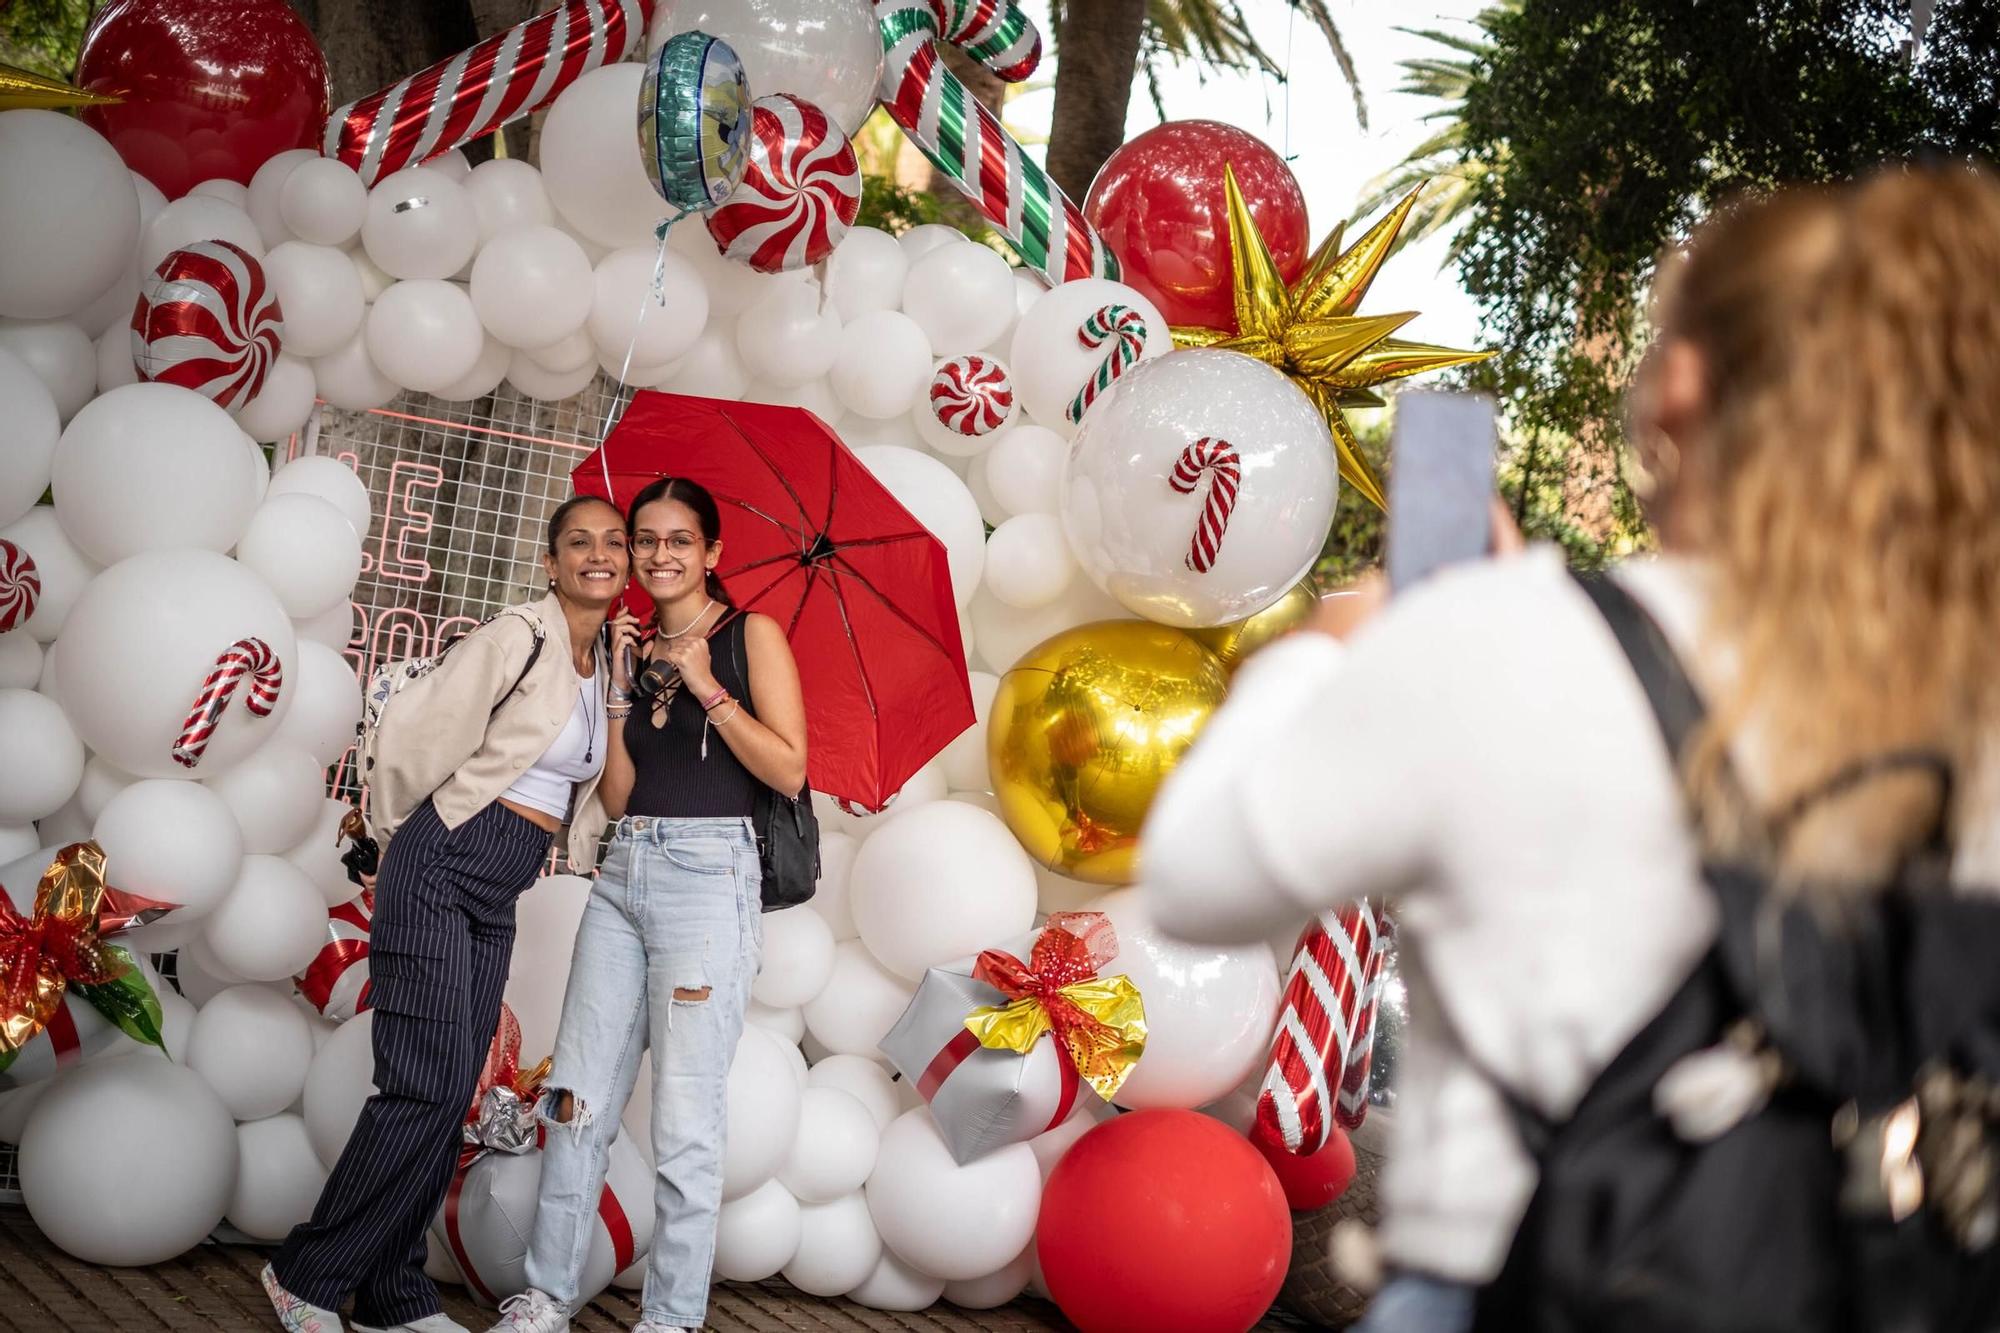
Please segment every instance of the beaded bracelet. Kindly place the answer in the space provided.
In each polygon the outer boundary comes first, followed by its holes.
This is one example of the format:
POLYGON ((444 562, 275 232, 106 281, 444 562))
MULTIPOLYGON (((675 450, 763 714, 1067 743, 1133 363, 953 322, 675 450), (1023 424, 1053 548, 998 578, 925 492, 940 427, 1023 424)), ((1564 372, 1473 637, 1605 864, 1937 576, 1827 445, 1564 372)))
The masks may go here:
POLYGON ((731 697, 726 688, 722 688, 702 703, 703 711, 709 711, 731 697))
POLYGON ((740 704, 735 708, 733 708, 730 714, 724 718, 711 720, 716 727, 719 727, 726 724, 733 719, 740 711, 740 704))

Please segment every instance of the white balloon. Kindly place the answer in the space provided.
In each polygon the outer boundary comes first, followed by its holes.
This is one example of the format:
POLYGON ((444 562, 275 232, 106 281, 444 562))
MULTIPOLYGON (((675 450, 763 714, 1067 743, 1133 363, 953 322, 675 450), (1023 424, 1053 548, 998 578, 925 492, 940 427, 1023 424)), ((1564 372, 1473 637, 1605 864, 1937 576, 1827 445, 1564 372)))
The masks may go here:
POLYGON ((906 230, 897 237, 898 243, 911 264, 935 250, 954 245, 971 243, 965 235, 954 227, 944 224, 926 223, 906 230))
POLYGON ((154 272, 171 253, 199 242, 217 240, 235 245, 257 260, 264 258, 267 249, 259 228, 242 207, 214 197, 187 195, 168 203, 148 225, 139 241, 139 267, 142 278, 154 272))
POLYGON ((804 408, 824 422, 838 414, 839 405, 824 379, 818 379, 799 386, 782 387, 762 384, 752 384, 743 394, 744 401, 804 408))
POLYGON ((722 1206, 718 1218, 715 1245, 714 1270, 717 1277, 734 1282, 761 1282, 775 1275, 797 1255, 801 1232, 799 1202, 775 1179, 722 1206))
POLYGON ((663 378, 672 362, 653 365, 642 365, 635 361, 629 362, 623 353, 607 354, 592 343, 593 360, 597 367, 615 383, 620 385, 647 386, 663 378))
MULTIPOLYGON (((178 983, 191 1002, 198 1006, 206 1003, 224 990, 246 983, 245 979, 235 975, 212 958, 199 932, 199 922, 189 927, 197 933, 178 947, 178 983)), ((186 933, 183 928, 173 927, 175 935, 186 933)))
POLYGON ((30 319, 61 318, 82 309, 128 268, 140 233, 139 196, 123 163, 104 137, 74 117, 38 109, 0 118, 0 179, 11 184, 0 196, 0 317, 30 319))
POLYGON ((302 240, 318 246, 343 247, 359 233, 368 212, 368 189, 357 173, 344 163, 334 158, 312 157, 298 163, 285 177, 279 190, 278 207, 284 226, 302 240))
POLYGON ((1007 431, 976 465, 997 504, 1011 515, 1060 513, 1062 474, 1068 458, 1068 443, 1048 428, 1024 422, 1007 431))
POLYGON ((992 702, 998 686, 998 676, 977 670, 968 673, 975 714, 975 723, 951 742, 941 756, 949 786, 956 792, 978 792, 991 790, 991 783, 986 746, 986 728, 992 702))
MULTIPOLYGON (((893 796, 885 809, 871 814, 851 814, 841 810, 831 799, 814 792, 814 806, 823 825, 846 833, 858 843, 891 819, 927 803, 945 799, 949 791, 941 762, 934 759, 914 773, 893 796)), ((830 921, 835 927, 836 938, 852 938, 851 921, 830 921)))
POLYGON ((292 493, 273 497, 258 508, 237 546, 237 560, 261 577, 276 593, 288 616, 308 619, 347 602, 362 568, 361 540, 340 510, 330 502, 315 495, 292 493))
POLYGON ((578 330, 543 348, 527 350, 525 354, 537 367, 554 374, 567 375, 596 361, 598 354, 596 346, 586 330, 578 330))
POLYGON ((820 876, 815 893, 806 905, 825 920, 836 941, 856 938, 849 898, 850 870, 859 844, 853 836, 837 829, 822 827, 820 850, 820 876))
POLYGON ((24 629, 0 634, 0 688, 36 689, 43 668, 43 651, 32 635, 24 629))
POLYGON ((273 476, 267 498, 296 493, 316 494, 334 504, 343 514, 361 537, 366 538, 371 522, 372 507, 366 487, 352 467, 332 456, 312 455, 297 458, 285 463, 273 476))
POLYGON ((738 0, 680 0, 656 9, 647 37, 647 50, 654 53, 674 34, 697 30, 723 40, 741 59, 750 89, 759 97, 788 92, 821 108, 847 138, 856 133, 872 111, 883 62, 883 47, 873 12, 865 0, 761 0, 750 6, 738 0))
POLYGON ((946 1285, 942 1279, 931 1277, 906 1264, 892 1252, 885 1250, 872 1275, 849 1293, 847 1298, 867 1308, 889 1311, 912 1312, 926 1309, 940 1298, 946 1285))
POLYGON ((352 809, 344 800, 323 797, 312 825, 296 844, 283 853, 284 858, 306 873, 320 893, 322 899, 329 909, 342 905, 356 897, 357 887, 347 876, 346 868, 340 858, 346 846, 340 835, 340 823, 352 809))
POLYGON ((529 162, 508 158, 494 158, 473 167, 464 184, 478 223, 481 243, 489 242, 502 232, 516 226, 551 225, 555 216, 539 170, 529 162))
POLYGON ((248 855, 235 885, 205 920, 204 941, 210 953, 224 967, 251 981, 284 981, 305 970, 325 941, 326 910, 320 893, 306 873, 280 856, 248 855))
POLYGON ((772 1179, 785 1162, 798 1133, 802 1095, 784 1040, 760 1027, 746 1025, 737 1044, 728 1077, 728 1103, 723 1166, 723 1199, 737 1199, 772 1179))
POLYGON ((594 291, 593 267, 575 241, 554 225, 525 225, 512 228, 488 240, 473 263, 469 293, 480 320, 490 334, 511 346, 528 349, 546 347, 582 329, 591 314, 594 291))
POLYGON ((871 1117, 879 1134, 900 1114, 895 1086, 887 1069, 877 1060, 858 1055, 828 1055, 812 1065, 808 1074, 808 1090, 831 1089, 843 1092, 861 1104, 871 1117))
MULTIPOLYGON (((0 527, 14 522, 32 509, 49 485, 53 461, 62 428, 56 403, 45 382, 23 358, 0 346, 0 401, 7 405, 4 424, 0 424, 0 527)), ((126 342, 129 363, 129 333, 126 342)))
POLYGON ((65 1252, 88 1263, 134 1267, 166 1262, 201 1242, 222 1219, 235 1188, 238 1140, 228 1111, 200 1076, 180 1064, 158 1059, 116 1059, 89 1063, 60 1075, 33 1107, 21 1137, 20 1178, 24 1201, 40 1232, 65 1252), (137 1124, 171 1150, 127 1153, 114 1171, 105 1169, 105 1145, 118 1142, 137 1124))
POLYGON ((654 228, 673 211, 648 181, 635 135, 628 129, 607 133, 607 127, 631 127, 646 69, 636 62, 610 64, 584 74, 562 92, 546 115, 541 132, 539 154, 548 195, 561 218, 578 233, 608 248, 645 245, 653 239, 654 228))
POLYGON ((425 166, 441 171, 454 180, 462 182, 467 179, 472 169, 470 161, 462 149, 452 148, 426 160, 425 166))
MULTIPOLYGON (((121 562, 93 580, 70 617, 65 633, 65 666, 57 682, 62 699, 87 746, 138 776, 187 777, 189 772, 171 753, 199 690, 221 654, 242 638, 260 638, 271 650, 285 675, 292 675, 299 659, 294 631, 275 598, 256 576, 223 555, 201 550, 152 551, 121 562), (132 652, 134 642, 146 645, 143 653, 132 652)), ((248 709, 243 689, 222 713, 193 776, 206 776, 226 769, 276 734, 292 701, 288 681, 268 716, 258 717, 248 709)))
POLYGON ((334 352, 314 359, 312 365, 319 395, 328 405, 350 411, 363 411, 385 405, 399 394, 403 387, 384 373, 371 357, 365 338, 365 327, 334 352))
POLYGON ((1027 514, 1008 519, 997 527, 988 539, 985 570, 986 587, 997 599, 1017 609, 1033 610, 1059 599, 1077 574, 1077 565, 1058 517, 1046 514, 1027 514))
POLYGON ((879 1162, 865 1189, 871 1215, 887 1246, 918 1270, 946 1280, 978 1279, 1013 1261, 1033 1236, 1043 1185, 1034 1155, 1024 1143, 1010 1144, 962 1166, 954 1160, 927 1107, 902 1114, 883 1134, 879 1162))
POLYGON ((1116 1109, 1093 1096, 1080 1097, 1077 1110, 1060 1124, 1029 1139, 1028 1146, 1035 1156, 1040 1174, 1045 1183, 1058 1162, 1071 1146, 1098 1124, 1119 1114, 1116 1109))
MULTIPOLYGON (((516 941, 503 998, 516 1014, 522 1028, 524 1052, 553 1052, 576 934, 592 890, 590 881, 570 874, 541 877, 516 902, 516 941)), ((650 1083, 642 1078, 641 1088, 650 1098, 650 1083)))
POLYGON ((139 197, 141 229, 148 224, 166 204, 167 200, 161 191, 143 176, 136 172, 129 172, 139 197))
POLYGON ((955 600, 963 608, 978 588, 985 556, 985 529, 976 504, 962 480, 937 459, 909 450, 878 446, 858 449, 855 455, 898 501, 945 546, 955 600))
POLYGON ((588 328, 593 341, 601 351, 623 360, 628 354, 634 365, 659 366, 686 354, 702 331, 708 315, 707 297, 695 268, 679 255, 668 251, 662 260, 656 248, 634 247, 613 251, 596 266, 588 328), (661 275, 657 286, 653 279, 656 265, 661 275))
POLYGON ((877 446, 904 448, 921 451, 926 443, 914 424, 915 413, 928 401, 920 395, 918 408, 913 408, 910 415, 885 419, 875 419, 848 412, 838 422, 838 434, 851 450, 877 446))
POLYGON ((361 327, 367 308, 362 278, 347 255, 339 249, 297 240, 280 243, 264 258, 265 273, 283 313, 283 351, 289 355, 308 359, 328 355, 350 340, 361 327))
POLYGON ((797 1136, 778 1174, 778 1181, 802 1203, 828 1203, 862 1188, 875 1166, 881 1131, 868 1107, 847 1091, 835 1087, 809 1085, 801 1095, 797 1136))
POLYGON ((1031 1242, 1015 1260, 993 1273, 977 1278, 944 1284, 943 1300, 964 1309, 979 1310, 996 1309, 1017 1299, 1027 1288, 1034 1271, 1035 1251, 1031 1242))
POLYGON ((258 855, 279 855, 292 849, 310 831, 324 801, 324 769, 310 753, 275 742, 266 745, 205 783, 224 801, 242 829, 245 852, 258 855))
POLYGON ((308 362, 287 354, 280 354, 273 363, 258 394, 234 411, 237 426, 254 442, 275 442, 284 440, 304 426, 314 405, 316 388, 313 372, 308 362))
POLYGON ((102 756, 92 755, 87 758, 76 796, 79 807, 90 820, 97 821, 114 796, 140 780, 107 762, 102 756))
POLYGON ((140 288, 140 282, 135 259, 133 265, 100 294, 90 305, 70 316, 68 321, 79 326, 88 338, 97 340, 114 329, 124 334, 129 345, 130 335, 129 326, 140 288))
MULTIPOLYGON (((14 826, 0 826, 0 865, 32 855, 40 849, 42 845, 39 835, 31 823, 14 826)), ((4 1136, 0 1136, 0 1141, 7 1141, 4 1136)))
POLYGON ((28 688, 0 689, 0 824, 17 825, 46 818, 65 806, 76 793, 83 777, 85 758, 82 744, 60 705, 28 688))
POLYGON ((92 559, 107 565, 144 551, 173 547, 228 551, 242 537, 256 503, 254 479, 242 463, 242 433, 226 411, 198 393, 166 384, 134 383, 97 398, 69 424, 59 446, 53 471, 57 515, 71 539, 92 559), (132 449, 135 438, 147 441, 145 449, 132 449))
POLYGON ((805 1030, 803 1014, 800 1008, 774 1008, 752 999, 746 1008, 745 1022, 757 1025, 795 1045, 803 1038, 805 1030))
POLYGON ((828 984, 815 999, 804 1007, 808 1030, 829 1052, 872 1057, 911 999, 915 989, 882 967, 859 940, 846 940, 836 945, 834 970, 828 984))
POLYGON ((861 314, 847 324, 841 346, 827 378, 846 409, 861 416, 879 419, 904 417, 928 390, 933 364, 929 342, 922 329, 907 316, 896 311, 882 310, 861 314))
POLYGON ((240 825, 222 798, 201 784, 162 778, 135 781, 111 798, 95 821, 92 837, 102 846, 116 883, 132 893, 179 906, 158 924, 179 923, 200 919, 223 900, 240 874, 244 852, 240 825))
POLYGON ((515 350, 489 334, 484 337, 479 357, 467 374, 451 384, 434 391, 434 396, 446 401, 468 402, 494 393, 506 374, 515 350))
POLYGON ((980 658, 995 674, 1004 674, 1032 648, 1060 631, 1097 620, 1135 618, 1085 579, 1078 578, 1056 600, 1029 611, 1007 606, 982 587, 968 605, 980 658))
POLYGON ((246 211, 249 203, 248 187, 244 184, 224 177, 215 177, 198 182, 187 191, 187 195, 216 198, 246 211))
POLYGON ((800 1237, 796 1255, 781 1271, 787 1283, 811 1296, 832 1297, 842 1295, 861 1284, 873 1272, 882 1255, 882 1240, 876 1229, 865 1197, 859 1191, 826 1204, 800 1205, 800 1237))
POLYGON ((236 1183, 225 1216, 230 1225, 252 1238, 269 1242, 281 1242, 293 1227, 309 1220, 327 1176, 327 1169, 318 1162, 302 1117, 294 1114, 282 1114, 237 1126, 238 1164, 236 1183))
POLYGON ((1228 948, 1184 943, 1168 936, 1154 923, 1140 887, 1109 892, 1091 906, 1109 916, 1120 948, 1116 958, 1099 970, 1101 975, 1126 974, 1145 997, 1148 1034, 1145 1057, 1121 1087, 1116 1102, 1127 1108, 1203 1106, 1225 1095, 1265 1059, 1281 993, 1276 960, 1267 944, 1258 943, 1228 948))
POLYGON ((934 356, 943 358, 980 350, 998 338, 1015 319, 1015 288, 1011 266, 997 252, 978 244, 940 246, 913 260, 904 287, 902 310, 926 333, 934 356))
POLYGON ((940 801, 894 817, 864 843, 854 862, 853 915, 862 940, 881 964, 909 982, 919 981, 928 968, 971 955, 1031 929, 1035 912, 1035 883, 1032 864, 999 818, 959 802, 940 801))
POLYGON ((697 271, 709 296, 711 327, 718 321, 731 321, 781 287, 811 284, 811 271, 803 270, 766 274, 728 259, 721 254, 705 226, 690 225, 675 228, 668 236, 669 249, 687 260, 697 271))
POLYGON ((371 303, 375 300, 395 282, 395 278, 383 270, 358 245, 348 249, 346 253, 361 283, 365 301, 371 303))
POLYGON ((283 188, 293 171, 304 163, 322 160, 316 150, 300 148, 281 152, 266 160, 253 175, 248 188, 245 209, 257 227, 265 247, 273 247, 298 237, 284 219, 282 207, 283 188))
POLYGON ((1034 420, 1067 439, 1075 434, 1076 426, 1066 418, 1066 408, 1115 348, 1115 342, 1092 348, 1080 343, 1078 334, 1085 320, 1106 306, 1119 305, 1138 313, 1146 331, 1141 360, 1161 356, 1174 349, 1169 328, 1156 306, 1134 289, 1110 280, 1093 278, 1062 284, 1045 292, 1019 319, 1012 340, 1009 362, 1023 406, 1034 420))
POLYGON ((824 376, 832 368, 843 344, 841 317, 829 303, 822 308, 821 293, 811 284, 785 284, 743 313, 736 327, 736 346, 745 368, 763 382, 782 387, 801 385, 824 376))
MULTIPOLYGON (((20 628, 45 646, 53 643, 63 628, 76 601, 99 570, 65 535, 52 506, 35 506, 7 527, 0 527, 0 536, 22 548, 35 563, 41 582, 41 594, 36 608, 20 628)), ((45 678, 50 672, 54 653, 44 665, 45 678)))
POLYGON ((425 392, 447 387, 469 374, 483 351, 485 334, 470 298, 459 284, 434 278, 399 281, 370 306, 365 326, 367 349, 372 360, 389 378, 409 389, 425 392))
POLYGON ((1242 354, 1213 349, 1189 349, 1137 366, 1102 396, 1073 440, 1063 491, 1063 523, 1078 562, 1094 583, 1129 609, 1165 624, 1187 627, 1223 624, 1252 616, 1281 598, 1315 563, 1331 529, 1339 483, 1333 440, 1319 408, 1278 371, 1242 354), (1224 441, 1231 458, 1212 474, 1202 471, 1189 492, 1168 483, 1198 440, 1224 441), (1234 492, 1219 529, 1214 520, 1218 486, 1234 492), (1213 560, 1198 570, 1197 545, 1213 560))
POLYGON ((851 228, 827 261, 825 290, 844 321, 851 321, 868 312, 897 310, 902 304, 904 283, 911 262, 894 236, 875 227, 859 226, 851 228))
POLYGON ((539 365, 530 353, 515 350, 509 361, 506 378, 525 397, 536 401, 555 402, 569 398, 581 392, 598 376, 599 369, 593 358, 571 371, 553 372, 539 365))
POLYGON ((90 401, 96 390, 97 360, 95 344, 77 323, 60 321, 14 322, 0 322, 0 352, 10 352, 27 365, 44 384, 63 422, 68 422, 90 401))
POLYGON ((303 1115, 311 1144, 321 1164, 330 1170, 340 1156, 367 1099, 376 1091, 373 1081, 372 1011, 364 1011, 339 1026, 318 1049, 308 1070, 303 1092, 303 1115))
POLYGON ((294 620, 295 631, 301 643, 312 642, 338 650, 345 648, 353 637, 355 609, 351 601, 343 601, 316 617, 294 620))
POLYGON ((776 1009, 792 1009, 806 1004, 824 988, 833 967, 834 938, 823 917, 802 906, 765 914, 762 921, 764 933, 761 968, 753 985, 752 996, 757 1000, 776 1009))
POLYGON ((360 233, 362 244, 370 259, 389 275, 402 280, 451 278, 472 258, 481 238, 473 207, 463 187, 446 172, 433 167, 419 166, 398 171, 378 180, 371 190, 360 233))
POLYGON ((751 384, 750 375, 737 351, 733 328, 718 327, 713 310, 707 325, 688 351, 672 363, 654 383, 654 387, 670 392, 729 399, 739 398, 751 384))
POLYGON ((225 990, 201 1006, 194 1022, 186 1064, 205 1079, 237 1121, 259 1120, 282 1112, 300 1097, 315 1050, 307 1014, 286 995, 266 985, 244 985, 225 990))

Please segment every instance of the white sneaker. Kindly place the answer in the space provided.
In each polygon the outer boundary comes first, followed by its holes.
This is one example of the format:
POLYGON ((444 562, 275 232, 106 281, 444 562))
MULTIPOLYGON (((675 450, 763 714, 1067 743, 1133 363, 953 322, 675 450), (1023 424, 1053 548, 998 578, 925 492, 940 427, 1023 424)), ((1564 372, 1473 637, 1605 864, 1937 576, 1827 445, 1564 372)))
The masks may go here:
POLYGON ((488 1333, 566 1333, 571 1328, 567 1308, 542 1291, 531 1288, 502 1302, 500 1309, 502 1318, 488 1333))
POLYGON ((385 1327, 365 1325, 357 1322, 351 1325, 352 1333, 472 1333, 469 1329, 441 1312, 412 1321, 385 1327))
POLYGON ((333 1311, 312 1305, 280 1286, 272 1265, 268 1264, 262 1269, 261 1282, 282 1326, 288 1333, 344 1333, 340 1317, 333 1311))

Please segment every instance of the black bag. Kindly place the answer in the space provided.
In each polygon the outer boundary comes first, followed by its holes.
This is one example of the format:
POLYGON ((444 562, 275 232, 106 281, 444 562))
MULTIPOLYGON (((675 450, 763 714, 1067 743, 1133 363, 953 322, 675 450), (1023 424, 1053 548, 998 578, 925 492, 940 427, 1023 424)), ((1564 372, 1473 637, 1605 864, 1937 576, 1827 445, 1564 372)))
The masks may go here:
MULTIPOLYGON (((1879 894, 1848 896, 1836 911, 1824 895, 1776 895, 1761 871, 1711 864, 1703 872, 1720 912, 1719 938, 1662 1010, 1601 1073, 1565 1122, 1553 1123, 1491 1075, 1538 1166, 1539 1180, 1499 1277, 1478 1293, 1476 1329, 1713 1333, 1936 1333, 2000 1328, 2000 1267, 1992 1237, 2000 1218, 2000 1162, 1994 1129, 2000 1073, 2000 902, 1948 894, 1942 813, 1937 834, 1879 894), (1686 1143, 1654 1105, 1655 1086, 1681 1058, 1748 1035, 1781 1060, 1785 1074, 1766 1104, 1709 1142, 1686 1143)), ((1678 759, 1703 717, 1703 705, 1653 621, 1610 580, 1583 579, 1644 685, 1671 755, 1678 759)), ((1949 768, 1934 755, 1895 754, 1855 766, 1780 818, 1779 832, 1811 803, 1895 769, 1934 772, 1949 810, 1949 768)))
MULTIPOLYGON (((768 912, 802 905, 813 896, 821 869, 819 827, 808 789, 793 798, 760 783, 753 814, 753 826, 760 854, 762 910, 768 912)), ((750 677, 744 655, 745 628, 740 622, 731 637, 732 650, 747 696, 750 692, 750 677)))

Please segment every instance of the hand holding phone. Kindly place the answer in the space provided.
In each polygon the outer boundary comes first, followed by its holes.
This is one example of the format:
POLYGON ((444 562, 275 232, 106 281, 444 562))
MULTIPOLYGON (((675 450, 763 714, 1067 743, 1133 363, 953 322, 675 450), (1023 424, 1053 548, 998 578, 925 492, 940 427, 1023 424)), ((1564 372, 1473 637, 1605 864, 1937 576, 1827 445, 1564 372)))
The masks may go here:
POLYGON ((1446 565, 1482 558, 1494 548, 1494 459, 1498 442, 1493 400, 1482 395, 1417 390, 1398 397, 1392 457, 1386 564, 1391 590, 1400 593, 1446 565))

